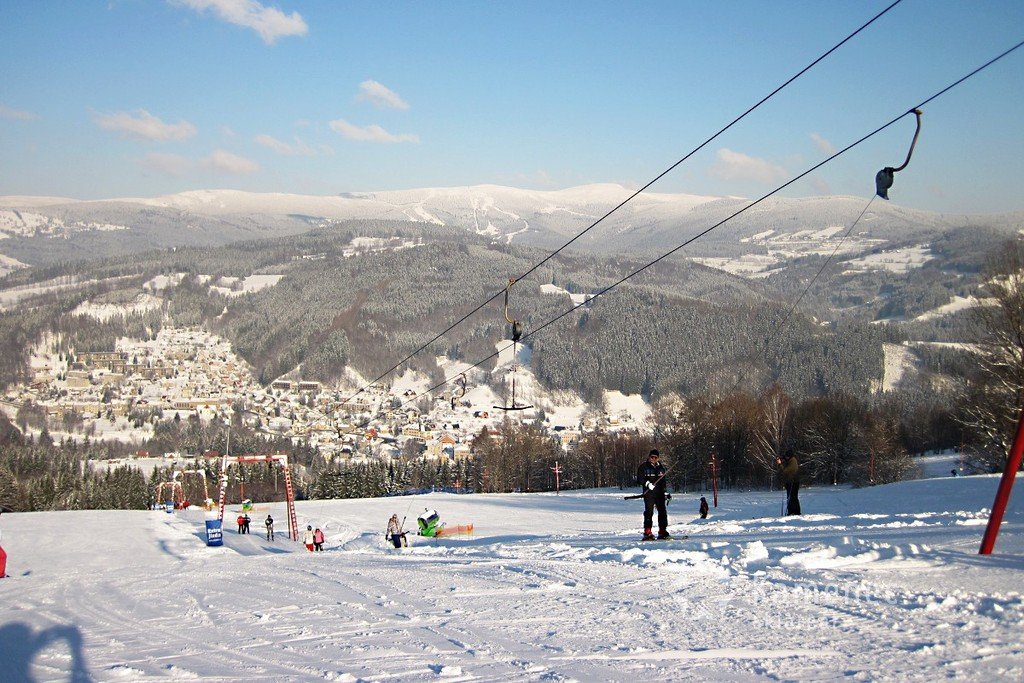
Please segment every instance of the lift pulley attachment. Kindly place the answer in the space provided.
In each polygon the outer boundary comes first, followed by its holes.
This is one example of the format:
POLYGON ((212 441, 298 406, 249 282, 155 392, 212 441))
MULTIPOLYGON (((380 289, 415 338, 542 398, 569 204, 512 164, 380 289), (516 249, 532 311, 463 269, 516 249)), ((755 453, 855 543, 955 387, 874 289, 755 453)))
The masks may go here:
POLYGON ((467 379, 465 373, 461 373, 455 380, 456 388, 451 397, 451 407, 453 411, 455 409, 457 400, 465 396, 467 388, 467 379))
POLYGON ((922 113, 918 108, 911 111, 915 114, 916 120, 916 130, 905 160, 903 164, 898 167, 885 167, 876 174, 876 195, 882 198, 888 200, 888 190, 892 187, 894 180, 894 174, 906 168, 910 161, 921 129, 921 121, 922 113))
POLYGON ((518 281, 514 278, 510 278, 506 287, 504 297, 504 315, 505 319, 512 327, 512 338, 513 342, 518 342, 522 335, 522 327, 520 322, 510 317, 508 308, 509 306, 509 296, 511 287, 518 281))
POLYGON ((509 315, 509 295, 511 287, 518 281, 514 278, 510 278, 505 290, 504 301, 504 318, 512 327, 513 354, 512 375, 511 400, 510 405, 493 406, 494 408, 505 411, 519 411, 528 409, 534 407, 531 405, 519 405, 516 401, 516 379, 518 350, 517 345, 522 336, 522 326, 520 322, 509 315))

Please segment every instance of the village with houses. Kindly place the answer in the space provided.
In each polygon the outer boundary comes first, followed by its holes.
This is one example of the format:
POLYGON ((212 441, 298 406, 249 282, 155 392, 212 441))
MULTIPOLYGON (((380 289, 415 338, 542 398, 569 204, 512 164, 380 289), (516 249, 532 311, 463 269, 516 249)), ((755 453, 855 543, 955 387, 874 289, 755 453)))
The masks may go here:
MULTIPOLYGON (((542 423, 567 451, 574 449, 587 431, 639 430, 649 411, 641 398, 610 394, 604 411, 592 408, 576 397, 553 397, 539 389, 529 370, 518 366, 506 351, 494 373, 516 373, 521 393, 535 406, 510 413, 502 409, 503 399, 481 380, 485 374, 440 357, 445 376, 460 375, 470 380, 453 382, 432 394, 427 376, 409 370, 389 384, 367 382, 349 370, 349 381, 332 386, 287 375, 264 387, 257 383, 247 364, 234 353, 229 343, 206 330, 164 327, 150 340, 120 339, 113 350, 56 353, 52 337, 41 344, 31 360, 31 383, 8 389, 0 405, 13 422, 26 405, 45 415, 45 426, 52 439, 94 440, 141 444, 161 421, 195 419, 228 423, 234 411, 249 428, 269 436, 284 438, 316 448, 329 461, 356 461, 422 458, 439 462, 473 458, 471 442, 484 428, 492 428, 507 418, 542 423)), ((139 458, 188 458, 188 454, 138 451, 139 458)))

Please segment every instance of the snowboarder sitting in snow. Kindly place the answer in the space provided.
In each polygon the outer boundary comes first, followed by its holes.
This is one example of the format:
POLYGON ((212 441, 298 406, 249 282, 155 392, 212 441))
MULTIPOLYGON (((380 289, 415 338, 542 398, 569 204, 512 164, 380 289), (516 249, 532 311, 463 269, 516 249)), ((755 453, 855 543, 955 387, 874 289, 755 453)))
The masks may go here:
POLYGON ((303 543, 309 552, 313 552, 314 548, 314 536, 312 527, 309 524, 306 531, 303 534, 303 543))
POLYGON ((274 521, 271 515, 269 513, 265 521, 267 540, 274 541, 274 529, 273 527, 274 521))
POLYGON ((784 459, 777 459, 777 463, 782 467, 782 478, 787 494, 787 515, 801 515, 800 503, 798 499, 799 481, 799 466, 798 461, 791 448, 786 453, 784 459))
POLYGON ((645 506, 644 513, 644 531, 643 540, 655 540, 652 532, 653 512, 657 507, 659 532, 657 539, 670 539, 671 537, 667 530, 668 522, 666 503, 666 467, 660 463, 660 455, 658 449, 652 449, 647 461, 639 466, 637 473, 637 483, 642 487, 645 506))
POLYGON ((400 548, 408 545, 405 532, 403 532, 397 514, 393 514, 389 520, 386 533, 386 540, 390 541, 395 548, 400 548))
POLYGON ((709 510, 709 506, 705 497, 701 495, 700 502, 699 513, 701 519, 706 519, 708 515, 709 510))
POLYGON ((239 515, 236 520, 238 527, 238 533, 240 534, 244 533, 245 518, 241 515, 239 515))
POLYGON ((323 544, 325 540, 324 534, 320 528, 316 528, 313 535, 314 546, 314 550, 318 552, 323 550, 323 544))

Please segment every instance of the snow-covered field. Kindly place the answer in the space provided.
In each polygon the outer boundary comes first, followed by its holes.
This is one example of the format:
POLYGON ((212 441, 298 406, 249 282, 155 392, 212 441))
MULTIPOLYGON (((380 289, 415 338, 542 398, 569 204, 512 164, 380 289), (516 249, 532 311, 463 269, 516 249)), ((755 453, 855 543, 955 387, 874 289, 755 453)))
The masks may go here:
POLYGON ((678 494, 669 505, 674 541, 638 543, 641 505, 616 489, 556 494, 431 495, 365 500, 299 502, 299 525, 319 525, 327 534, 326 552, 311 554, 284 537, 284 506, 275 504, 253 512, 253 535, 239 536, 229 527, 222 548, 205 547, 201 513, 116 511, 4 514, 1 521, 10 577, 0 581, 0 680, 99 680, 198 679, 226 681, 335 680, 833 680, 844 677, 860 680, 1023 679, 1024 494, 1017 490, 993 556, 976 555, 998 481, 996 476, 934 478, 864 489, 811 488, 803 492, 804 517, 779 517, 782 493, 724 491, 709 520, 696 519, 698 496, 678 494), (436 508, 449 524, 475 522, 476 535, 429 540, 413 536, 410 549, 385 548, 382 535, 389 514, 408 515, 407 528, 425 507, 436 508), (277 518, 278 540, 267 543, 259 533, 268 510, 277 518))

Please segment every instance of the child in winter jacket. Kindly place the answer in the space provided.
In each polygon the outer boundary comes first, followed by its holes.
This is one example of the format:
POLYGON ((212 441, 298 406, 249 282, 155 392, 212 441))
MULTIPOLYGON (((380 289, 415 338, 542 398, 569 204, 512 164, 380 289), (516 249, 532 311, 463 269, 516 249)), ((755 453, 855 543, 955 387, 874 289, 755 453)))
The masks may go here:
POLYGON ((314 547, 315 551, 322 551, 325 538, 323 533, 320 528, 316 528, 314 532, 313 537, 314 547))
POLYGON ((312 527, 308 525, 306 530, 303 534, 303 543, 310 552, 314 551, 314 533, 312 527))

